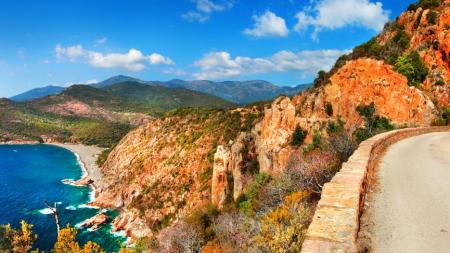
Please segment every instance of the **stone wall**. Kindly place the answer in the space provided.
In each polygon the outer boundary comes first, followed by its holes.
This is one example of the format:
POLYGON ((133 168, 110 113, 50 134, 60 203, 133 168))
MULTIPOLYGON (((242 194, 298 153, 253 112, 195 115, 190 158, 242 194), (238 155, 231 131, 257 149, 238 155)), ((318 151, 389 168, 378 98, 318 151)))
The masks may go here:
POLYGON ((398 130, 381 134, 362 142, 359 147, 346 163, 344 163, 341 169, 330 182, 324 185, 321 198, 319 202, 312 222, 308 230, 307 235, 302 247, 302 253, 344 253, 357 252, 356 241, 359 228, 359 221, 363 208, 365 195, 368 188, 369 179, 373 177, 374 169, 377 164, 377 160, 381 156, 388 146, 402 139, 431 132, 450 131, 450 127, 429 127, 427 128, 415 128, 398 130))

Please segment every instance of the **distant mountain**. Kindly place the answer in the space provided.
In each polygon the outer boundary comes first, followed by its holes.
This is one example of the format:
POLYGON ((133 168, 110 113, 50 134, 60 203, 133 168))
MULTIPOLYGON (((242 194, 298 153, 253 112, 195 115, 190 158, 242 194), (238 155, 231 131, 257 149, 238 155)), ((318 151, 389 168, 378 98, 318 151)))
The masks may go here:
MULTIPOLYGON (((238 104, 246 104, 259 101, 273 99, 280 95, 285 95, 292 96, 308 88, 311 84, 305 84, 292 87, 283 87, 275 85, 269 82, 260 80, 248 81, 231 81, 217 82, 204 80, 192 81, 187 81, 175 79, 168 81, 146 81, 131 77, 122 75, 118 75, 107 79, 101 82, 89 85, 95 88, 107 88, 113 85, 124 83, 130 83, 141 84, 139 87, 146 89, 146 92, 162 92, 162 87, 174 89, 178 89, 171 94, 179 94, 184 93, 185 95, 189 94, 188 90, 200 92, 218 97, 232 102, 238 104), (145 84, 155 88, 148 88, 145 84), (184 90, 179 89, 184 88, 184 90)), ((48 87, 34 89, 11 98, 11 100, 18 102, 27 101, 61 93, 65 88, 54 86, 46 86, 48 87)), ((169 96, 170 90, 164 90, 169 96)), ((136 96, 140 92, 134 91, 136 96)), ((171 104, 174 100, 167 102, 171 104)), ((158 96, 154 94, 155 98, 158 96)))
POLYGON ((126 98, 132 101, 149 105, 153 105, 163 109, 171 109, 181 107, 199 107, 222 108, 228 108, 235 105, 234 104, 219 97, 204 93, 187 89, 183 87, 177 87, 171 88, 155 84, 151 85, 145 84, 141 82, 123 82, 121 83, 115 84, 104 87, 103 89, 113 95, 126 98))
POLYGON ((102 88, 115 84, 127 82, 145 83, 149 83, 142 80, 127 76, 122 75, 118 75, 107 79, 101 82, 90 85, 96 88, 102 88))
POLYGON ((283 87, 277 86, 269 82, 260 80, 248 81, 232 81, 216 82, 203 80, 195 81, 185 81, 176 79, 166 82, 159 83, 168 87, 181 87, 214 95, 239 104, 246 104, 258 101, 273 99, 282 94, 290 96, 294 95, 308 88, 311 85, 300 85, 293 87, 283 87))
POLYGON ((10 98, 12 101, 18 102, 22 102, 44 97, 61 93, 64 89, 63 87, 55 86, 45 86, 47 87, 37 88, 33 89, 17 95, 10 98))
POLYGON ((280 87, 269 82, 260 80, 248 81, 231 81, 217 82, 204 80, 192 81, 187 81, 176 79, 164 82, 162 81, 146 81, 126 76, 120 75, 108 79, 102 82, 91 85, 98 88, 106 87, 113 84, 131 81, 151 85, 158 85, 173 88, 184 88, 209 94, 219 97, 238 104, 246 104, 263 100, 270 100, 282 94, 290 96, 294 95, 304 90, 310 86, 310 84, 299 85, 294 87, 280 87))
POLYGON ((67 116, 75 116, 118 121, 117 116, 123 117, 123 113, 142 113, 154 116, 161 116, 167 111, 175 108, 184 107, 228 108, 234 106, 234 104, 218 97, 203 93, 189 90, 182 88, 170 88, 158 85, 149 85, 138 82, 122 82, 124 83, 112 84, 100 89, 87 85, 74 85, 66 89, 59 94, 38 99, 28 102, 27 105, 37 110, 67 116))

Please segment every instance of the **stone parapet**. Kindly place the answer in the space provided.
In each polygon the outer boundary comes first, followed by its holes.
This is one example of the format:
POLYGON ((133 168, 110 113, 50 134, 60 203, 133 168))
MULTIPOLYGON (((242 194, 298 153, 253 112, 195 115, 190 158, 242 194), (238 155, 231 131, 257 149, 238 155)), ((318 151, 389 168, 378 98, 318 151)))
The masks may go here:
POLYGON ((302 253, 356 253, 357 249, 356 242, 359 229, 360 218, 363 210, 364 200, 370 180, 373 176, 378 159, 388 147, 399 140, 418 135, 434 132, 450 131, 450 127, 428 127, 426 128, 415 128, 403 129, 380 134, 373 137, 361 143, 349 160, 343 164, 341 170, 333 178, 330 182, 324 185, 321 198, 319 202, 312 222, 309 228, 304 242, 302 248, 302 253))

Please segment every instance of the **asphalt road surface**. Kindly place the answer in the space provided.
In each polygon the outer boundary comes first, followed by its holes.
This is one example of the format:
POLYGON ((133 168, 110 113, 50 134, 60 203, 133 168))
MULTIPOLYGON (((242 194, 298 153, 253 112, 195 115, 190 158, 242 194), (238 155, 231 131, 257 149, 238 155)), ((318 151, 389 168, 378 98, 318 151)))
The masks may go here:
POLYGON ((450 253, 450 132, 421 135, 403 140, 391 146, 381 161, 379 167, 379 191, 374 193, 374 197, 370 205, 374 227, 372 242, 372 250, 377 253, 413 253, 417 252, 430 253, 450 253))

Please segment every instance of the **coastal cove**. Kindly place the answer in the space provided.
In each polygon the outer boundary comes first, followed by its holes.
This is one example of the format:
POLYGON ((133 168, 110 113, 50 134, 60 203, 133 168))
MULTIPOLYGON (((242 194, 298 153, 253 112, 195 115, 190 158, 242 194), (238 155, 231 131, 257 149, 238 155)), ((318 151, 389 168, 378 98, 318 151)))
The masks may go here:
POLYGON ((62 226, 70 225, 78 228, 78 239, 82 244, 90 240, 99 244, 110 253, 116 251, 127 240, 119 233, 111 233, 111 224, 107 223, 96 229, 80 227, 83 223, 102 212, 113 219, 117 214, 113 211, 100 209, 86 205, 93 201, 95 186, 77 185, 73 182, 88 177, 95 181, 100 178, 101 174, 95 162, 97 156, 102 150, 98 148, 76 144, 16 144, 12 145, 0 145, 0 189, 2 193, 0 197, 0 224, 10 224, 14 227, 18 227, 20 221, 24 220, 34 225, 34 232, 38 234, 38 239, 35 246, 42 250, 50 250, 55 242, 57 233, 56 228, 51 212, 44 202, 57 203, 60 220, 62 226))

